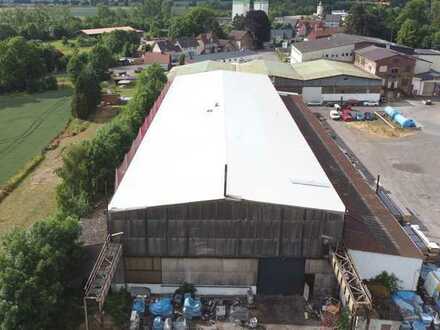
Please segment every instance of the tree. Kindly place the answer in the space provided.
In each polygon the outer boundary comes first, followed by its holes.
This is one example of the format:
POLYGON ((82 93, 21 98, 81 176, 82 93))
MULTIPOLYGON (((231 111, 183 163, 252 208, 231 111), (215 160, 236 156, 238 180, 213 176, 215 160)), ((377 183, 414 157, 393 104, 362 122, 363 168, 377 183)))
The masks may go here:
POLYGON ((89 54, 89 62, 93 69, 98 79, 101 81, 108 77, 107 71, 111 66, 114 62, 113 56, 108 48, 101 44, 98 44, 93 48, 89 54))
POLYGON ((56 69, 57 53, 53 47, 33 41, 27 41, 22 37, 13 37, 0 42, 0 92, 11 91, 22 91, 26 90, 32 92, 44 89, 44 80, 56 69))
POLYGON ((262 48, 264 42, 270 41, 270 35, 271 25, 267 15, 264 11, 260 10, 255 11, 249 11, 246 16, 245 21, 245 26, 247 31, 251 32, 254 38, 255 42, 255 46, 258 48, 262 48))
POLYGON ((405 6, 401 11, 399 15, 396 20, 399 25, 403 25, 407 20, 412 20, 416 21, 419 25, 423 25, 429 23, 429 6, 426 0, 412 0, 407 2, 405 6))
POLYGON ((11 37, 16 36, 17 33, 13 27, 7 24, 0 24, 0 41, 5 40, 11 37))
POLYGON ((77 274, 77 270, 80 263, 82 251, 78 241, 80 230, 79 222, 71 218, 51 218, 36 223, 29 229, 17 229, 8 234, 1 242, 0 253, 0 329, 51 329, 60 327, 67 309, 66 305, 68 298, 66 289, 77 274))
POLYGON ((345 23, 345 28, 346 32, 360 35, 376 37, 386 39, 391 39, 393 34, 393 26, 396 13, 389 11, 382 6, 368 5, 360 3, 355 3, 351 8, 345 23))
POLYGON ((232 26, 234 30, 244 30, 245 28, 245 16, 241 15, 235 15, 232 22, 232 26))
POLYGON ((83 70, 86 65, 88 64, 89 58, 87 54, 85 53, 79 53, 77 50, 71 57, 67 65, 67 72, 71 81, 75 84, 76 81, 79 75, 83 70))
POLYGON ((99 80, 92 66, 88 64, 80 73, 77 78, 75 82, 75 86, 74 93, 72 99, 72 116, 82 119, 87 119, 92 113, 96 111, 96 108, 100 101, 100 89, 99 80))
POLYGON ((417 47, 420 43, 423 37, 423 36, 420 35, 418 27, 419 25, 416 20, 408 19, 406 20, 405 20, 400 29, 397 36, 397 41, 402 44, 406 45, 410 47, 417 47))
MULTIPOLYGON (((74 146, 64 157, 64 165, 57 173, 61 179, 61 183, 57 188, 57 198, 58 206, 63 213, 79 217, 84 216, 90 211, 92 203, 102 197, 106 187, 111 191, 114 180, 114 170, 120 164, 134 139, 143 120, 148 113, 166 82, 167 78, 160 66, 156 64, 143 71, 138 78, 135 96, 112 122, 101 128, 93 140, 74 146)), ((87 79, 83 77, 90 72, 81 73, 76 81, 79 88, 75 88, 75 92, 72 107, 83 106, 86 110, 89 103, 84 86, 87 79)))
POLYGON ((432 42, 432 46, 435 50, 436 49, 440 50, 440 31, 433 33, 432 42))
POLYGON ((169 33, 170 37, 174 38, 186 36, 196 36, 202 33, 209 32, 213 32, 217 37, 222 38, 224 37, 224 32, 220 26, 217 20, 215 11, 212 10, 205 7, 196 7, 181 16, 172 17, 169 29, 169 33))
POLYGON ((124 47, 127 43, 131 45, 138 45, 140 40, 139 35, 135 32, 123 31, 119 30, 115 30, 102 36, 102 41, 104 45, 108 48, 113 55, 122 54, 124 47))

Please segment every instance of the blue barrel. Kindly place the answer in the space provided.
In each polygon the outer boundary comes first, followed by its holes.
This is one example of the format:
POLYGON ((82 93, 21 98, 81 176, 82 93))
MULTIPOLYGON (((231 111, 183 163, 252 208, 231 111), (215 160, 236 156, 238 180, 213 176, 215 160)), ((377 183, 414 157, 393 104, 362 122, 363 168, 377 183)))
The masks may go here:
POLYGON ((398 123, 402 128, 407 128, 416 127, 416 124, 414 120, 410 119, 407 118, 400 114, 396 114, 394 118, 394 121, 398 123))
POLYGON ((387 115, 393 120, 394 120, 394 117, 398 114, 400 114, 400 111, 397 109, 390 106, 386 106, 384 110, 387 115))

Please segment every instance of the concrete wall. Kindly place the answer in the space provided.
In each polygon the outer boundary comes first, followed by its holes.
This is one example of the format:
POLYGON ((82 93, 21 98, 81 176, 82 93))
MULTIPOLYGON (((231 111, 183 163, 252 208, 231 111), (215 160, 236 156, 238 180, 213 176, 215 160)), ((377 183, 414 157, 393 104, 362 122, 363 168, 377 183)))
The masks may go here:
POLYGON ((432 62, 432 69, 438 71, 440 71, 440 55, 416 55, 415 57, 421 58, 429 61, 432 62))
POLYGON ((416 59, 416 63, 414 71, 414 74, 418 74, 427 72, 431 70, 432 64, 431 62, 424 60, 420 59, 416 59))
POLYGON ((258 269, 258 259, 236 259, 214 258, 162 258, 162 284, 179 284, 185 282, 193 283, 199 285, 216 285, 239 286, 251 286, 256 285, 258 269))
POLYGON ((382 326, 391 326, 389 327, 385 327, 389 330, 399 330, 400 328, 401 322, 399 321, 386 320, 376 319, 370 319, 370 324, 369 322, 368 330, 382 330, 382 326))
POLYGON ((341 99, 346 100, 353 100, 366 101, 379 102, 380 98, 380 93, 372 93, 354 94, 350 94, 346 93, 348 94, 322 94, 322 100, 325 101, 340 101, 341 99))
POLYGON ((325 297, 332 296, 336 292, 337 286, 337 281, 332 268, 328 260, 326 259, 306 259, 305 266, 305 274, 314 274, 313 291, 313 297, 325 297))
POLYGON ((362 279, 370 279, 375 277, 384 271, 392 273, 401 281, 399 284, 403 290, 416 290, 422 264, 423 260, 421 259, 410 258, 398 256, 367 252, 355 250, 349 250, 349 254, 353 261, 358 272, 362 279))
POLYGON ((302 62, 304 62, 322 58, 326 59, 335 60, 346 62, 353 62, 353 57, 354 45, 347 45, 349 46, 344 46, 327 49, 323 49, 312 52, 308 52, 303 54, 302 58, 302 62))

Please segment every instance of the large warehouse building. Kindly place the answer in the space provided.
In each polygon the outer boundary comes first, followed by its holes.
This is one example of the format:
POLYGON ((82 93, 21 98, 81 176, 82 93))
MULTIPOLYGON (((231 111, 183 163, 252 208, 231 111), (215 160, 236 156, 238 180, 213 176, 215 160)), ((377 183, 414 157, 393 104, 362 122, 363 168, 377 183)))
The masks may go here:
POLYGON ((245 63, 240 63, 234 64, 209 61, 175 67, 170 71, 170 79, 176 76, 204 72, 215 70, 223 70, 253 73, 268 75, 271 79, 275 87, 279 91, 297 93, 302 95, 304 102, 310 103, 333 102, 343 100, 373 101, 378 102, 381 96, 382 81, 380 77, 371 74, 360 69, 353 64, 323 59, 296 64, 283 63, 271 61, 259 60, 255 60, 245 63))
POLYGON ((147 285, 155 292, 169 292, 185 281, 197 284, 200 293, 235 293, 245 293, 248 287, 261 294, 301 294, 306 282, 318 293, 324 294, 334 281, 328 262, 328 241, 335 243, 342 239, 345 207, 309 145, 267 76, 227 71, 213 71, 204 73, 178 76, 173 81, 149 129, 136 152, 109 205, 109 226, 112 233, 121 232, 124 251, 125 281, 130 284, 147 285))

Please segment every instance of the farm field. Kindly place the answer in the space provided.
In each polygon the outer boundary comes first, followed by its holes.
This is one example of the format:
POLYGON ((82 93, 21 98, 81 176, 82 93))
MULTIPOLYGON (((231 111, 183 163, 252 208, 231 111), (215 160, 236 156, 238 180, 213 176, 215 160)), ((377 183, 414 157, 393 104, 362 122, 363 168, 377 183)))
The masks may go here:
MULTIPOLYGON (((72 7, 71 6, 70 11, 73 16, 80 17, 87 17, 96 16, 97 12, 97 7, 89 6, 84 6, 82 7, 72 7)), ((127 9, 131 7, 127 6, 111 6, 108 8, 113 9, 127 9)))
POLYGON ((52 215, 56 210, 56 188, 61 179, 56 175, 56 170, 62 166, 62 156, 72 145, 83 141, 92 139, 95 135, 97 130, 113 118, 117 111, 102 110, 98 112, 89 122, 81 122, 85 129, 79 132, 73 133, 78 125, 78 121, 72 121, 68 127, 58 140, 59 144, 56 148, 47 152, 44 159, 4 200, 0 202, 0 236, 15 227, 27 227, 40 220, 52 215))
POLYGON ((66 125, 70 117, 70 97, 72 93, 71 89, 60 89, 60 90, 34 94, 27 94, 21 93, 0 96, 0 187, 19 170, 23 168, 27 162, 37 155, 49 144, 51 140, 61 132, 66 125))

